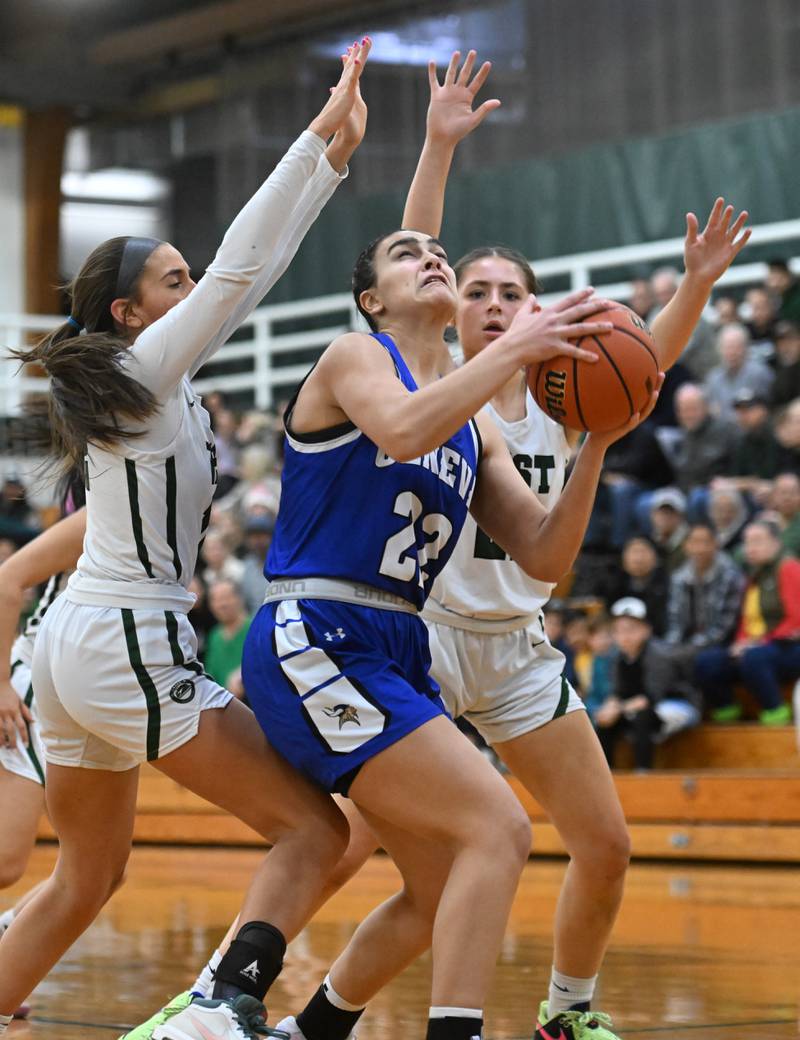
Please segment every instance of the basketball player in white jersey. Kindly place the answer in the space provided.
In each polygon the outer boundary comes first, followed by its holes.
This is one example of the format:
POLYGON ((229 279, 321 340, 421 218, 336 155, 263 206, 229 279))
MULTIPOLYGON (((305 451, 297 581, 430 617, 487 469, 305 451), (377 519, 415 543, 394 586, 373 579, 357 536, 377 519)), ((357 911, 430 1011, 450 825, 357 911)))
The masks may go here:
POLYGON ((339 82, 323 108, 232 225, 205 276, 195 287, 184 259, 172 245, 147 239, 115 239, 94 250, 71 287, 73 312, 68 321, 21 359, 40 361, 51 376, 50 411, 55 457, 84 463, 88 526, 81 557, 64 593, 45 614, 36 639, 31 669, 47 758, 47 806, 61 846, 55 873, 12 922, 0 943, 0 1034, 6 1031, 11 1014, 97 914, 122 876, 130 849, 140 762, 150 761, 164 773, 250 824, 274 846, 246 895, 241 928, 217 971, 214 999, 196 1007, 187 1039, 244 1040, 265 1029, 262 997, 280 970, 286 941, 302 927, 318 902, 322 876, 339 858, 346 843, 347 827, 331 799, 293 771, 267 744, 250 711, 208 677, 196 659, 196 641, 186 614, 194 598, 188 593, 217 478, 210 420, 188 381, 249 314, 287 266, 311 224, 337 186, 365 130, 366 112, 357 86, 370 46, 367 39, 351 48, 339 82))
MULTIPOLYGON (((85 524, 84 512, 75 513, 75 504, 70 495, 72 515, 56 524, 15 553, 0 568, 0 820, 0 889, 14 885, 23 875, 35 842, 39 821, 45 806, 44 777, 44 757, 31 678, 31 666, 35 636, 43 616, 63 589, 69 573, 74 567, 80 554, 85 524), (46 581, 46 586, 22 633, 17 634, 25 593, 46 581)), ((15 917, 31 899, 40 886, 36 886, 0 915, 0 939, 15 917)), ((15 1017, 24 1017, 27 1007, 16 1009, 15 1017)))

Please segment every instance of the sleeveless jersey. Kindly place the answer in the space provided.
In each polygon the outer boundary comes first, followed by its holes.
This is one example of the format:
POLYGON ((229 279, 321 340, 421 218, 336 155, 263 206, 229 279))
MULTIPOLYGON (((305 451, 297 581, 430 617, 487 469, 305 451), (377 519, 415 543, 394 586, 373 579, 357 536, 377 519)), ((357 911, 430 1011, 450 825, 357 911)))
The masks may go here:
POLYGON ((186 589, 193 576, 202 539, 210 517, 211 503, 217 480, 215 447, 209 417, 187 378, 180 388, 181 421, 172 440, 160 450, 147 451, 136 447, 136 440, 127 440, 119 451, 110 451, 91 444, 88 448, 85 463, 87 526, 83 552, 69 586, 71 599, 98 604, 117 605, 119 595, 141 606, 161 609, 189 610, 195 599, 186 589))
MULTIPOLYGON (((351 423, 311 434, 291 433, 291 404, 286 417, 286 444, 280 509, 264 574, 271 580, 308 577, 330 577, 364 583, 394 593, 421 608, 438 574, 449 558, 463 526, 474 489, 480 451, 480 438, 473 419, 436 450, 406 463, 391 459, 351 423)), ((412 392, 418 388, 396 345, 386 333, 372 336, 392 357, 399 380, 412 392)))
MULTIPOLYGON (((495 543, 481 530, 471 516, 466 521, 449 566, 437 580, 425 610, 425 618, 438 623, 481 630, 481 621, 486 621, 485 630, 492 630, 506 621, 511 622, 537 613, 550 597, 553 585, 532 579, 495 543)), ((489 403, 485 409, 499 428, 518 471, 549 512, 554 507, 563 489, 570 450, 564 428, 545 415, 526 390, 526 416, 518 421, 506 422, 489 403)))
POLYGON ((23 631, 14 642, 11 652, 11 661, 21 661, 30 667, 32 660, 34 640, 40 624, 46 612, 66 585, 67 573, 61 572, 51 576, 33 614, 29 618, 23 631))

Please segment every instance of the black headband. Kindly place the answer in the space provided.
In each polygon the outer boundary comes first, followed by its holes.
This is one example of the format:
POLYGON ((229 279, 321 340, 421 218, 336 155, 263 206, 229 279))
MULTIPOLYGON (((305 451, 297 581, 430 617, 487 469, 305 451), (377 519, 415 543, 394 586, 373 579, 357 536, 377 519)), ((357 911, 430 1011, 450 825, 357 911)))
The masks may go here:
POLYGON ((123 251, 117 278, 114 299, 128 297, 147 260, 154 250, 163 244, 161 240, 147 237, 130 237, 126 242, 123 251))

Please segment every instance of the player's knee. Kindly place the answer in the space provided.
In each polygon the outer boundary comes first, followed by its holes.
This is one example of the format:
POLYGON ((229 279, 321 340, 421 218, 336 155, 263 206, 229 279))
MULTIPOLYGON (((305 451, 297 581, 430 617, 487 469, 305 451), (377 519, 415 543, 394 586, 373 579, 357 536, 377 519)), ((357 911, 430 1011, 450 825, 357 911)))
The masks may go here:
POLYGON ((572 855, 572 859, 581 867, 589 871, 593 877, 613 881, 623 877, 630 863, 631 853, 631 841, 627 826, 621 825, 606 830, 601 834, 594 836, 590 842, 585 842, 572 855))
POLYGON ((515 798, 510 798, 502 810, 495 813, 490 821, 484 821, 487 832, 484 836, 499 866, 501 859, 511 869, 521 871, 531 852, 532 834, 530 820, 520 804, 515 798))

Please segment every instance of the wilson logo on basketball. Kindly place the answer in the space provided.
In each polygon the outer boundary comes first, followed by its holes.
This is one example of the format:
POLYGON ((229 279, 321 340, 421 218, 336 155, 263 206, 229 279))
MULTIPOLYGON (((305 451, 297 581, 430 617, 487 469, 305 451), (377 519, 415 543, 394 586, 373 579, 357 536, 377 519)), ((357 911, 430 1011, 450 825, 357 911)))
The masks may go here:
POLYGON ((553 417, 562 418, 566 414, 563 407, 567 375, 566 371, 548 370, 545 375, 544 386, 544 392, 546 408, 553 417))
POLYGON ((169 695, 172 700, 177 703, 183 704, 191 702, 195 695, 195 685, 193 680, 189 679, 184 679, 177 682, 170 688, 169 695))

